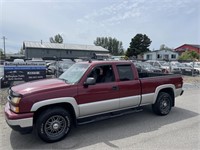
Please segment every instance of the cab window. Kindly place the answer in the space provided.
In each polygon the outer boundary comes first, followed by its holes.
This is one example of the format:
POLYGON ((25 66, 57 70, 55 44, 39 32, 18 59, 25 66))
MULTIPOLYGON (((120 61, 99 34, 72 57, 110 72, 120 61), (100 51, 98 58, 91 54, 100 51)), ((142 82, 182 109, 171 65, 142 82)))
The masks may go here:
POLYGON ((88 77, 92 77, 95 78, 96 82, 96 83, 100 83, 113 82, 115 81, 115 78, 112 66, 110 65, 101 65, 103 66, 98 66, 94 68, 91 72, 88 77))
POLYGON ((134 78, 132 69, 131 65, 117 65, 117 68, 120 79, 120 81, 126 81, 133 80, 133 78, 134 78))

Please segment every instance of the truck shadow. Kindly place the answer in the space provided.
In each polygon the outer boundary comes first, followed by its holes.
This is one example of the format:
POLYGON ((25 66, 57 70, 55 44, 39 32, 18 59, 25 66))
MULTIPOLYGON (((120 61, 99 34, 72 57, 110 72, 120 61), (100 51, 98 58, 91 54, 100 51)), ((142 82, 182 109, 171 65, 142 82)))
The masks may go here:
POLYGON ((111 148, 120 148, 109 141, 118 140, 129 137, 135 136, 142 133, 146 133, 158 130, 160 127, 167 125, 188 119, 199 115, 199 114, 188 110, 176 107, 172 109, 169 115, 165 116, 157 116, 153 114, 150 107, 146 106, 142 112, 136 113, 102 121, 89 124, 80 126, 76 128, 73 128, 71 132, 66 138, 61 141, 54 143, 46 143, 42 141, 34 134, 21 135, 18 132, 12 131, 10 137, 11 145, 13 149, 75 149, 82 148, 99 143, 103 143, 107 145, 111 148))

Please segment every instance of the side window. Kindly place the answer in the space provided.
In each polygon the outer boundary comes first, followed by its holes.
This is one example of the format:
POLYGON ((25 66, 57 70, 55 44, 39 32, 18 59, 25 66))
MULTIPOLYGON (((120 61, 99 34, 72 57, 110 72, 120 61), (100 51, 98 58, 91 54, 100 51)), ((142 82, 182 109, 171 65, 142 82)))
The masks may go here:
POLYGON ((124 81, 133 80, 133 72, 131 66, 132 65, 118 65, 117 68, 120 79, 120 81, 124 81))
POLYGON ((104 65, 102 66, 98 66, 94 68, 91 72, 88 77, 92 77, 95 78, 96 82, 96 83, 100 83, 113 82, 115 81, 115 78, 112 66, 110 65, 104 65))

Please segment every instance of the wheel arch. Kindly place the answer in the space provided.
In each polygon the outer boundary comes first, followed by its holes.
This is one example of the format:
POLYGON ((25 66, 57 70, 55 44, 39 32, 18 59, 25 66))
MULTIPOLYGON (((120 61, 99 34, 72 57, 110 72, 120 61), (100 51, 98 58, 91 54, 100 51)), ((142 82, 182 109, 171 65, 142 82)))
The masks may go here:
POLYGON ((69 114, 70 112, 72 116, 72 118, 76 120, 77 117, 78 119, 79 113, 78 105, 75 99, 71 97, 66 97, 68 98, 64 97, 66 98, 60 98, 44 100, 36 103, 32 106, 31 111, 32 112, 34 112, 34 121, 35 121, 40 113, 46 109, 50 107, 57 107, 55 106, 61 107, 67 110, 69 110, 69 114))
POLYGON ((172 84, 165 84, 167 85, 162 85, 156 88, 155 95, 154 96, 154 100, 153 105, 155 103, 160 92, 164 92, 169 94, 171 96, 172 100, 171 106, 173 107, 175 104, 175 86, 172 84))
POLYGON ((42 112, 49 108, 58 107, 64 108, 66 110, 70 113, 73 123, 77 124, 76 123, 76 116, 75 111, 73 107, 70 103, 64 102, 66 103, 59 103, 47 105, 41 107, 34 112, 33 121, 34 125, 36 122, 36 121, 42 112))

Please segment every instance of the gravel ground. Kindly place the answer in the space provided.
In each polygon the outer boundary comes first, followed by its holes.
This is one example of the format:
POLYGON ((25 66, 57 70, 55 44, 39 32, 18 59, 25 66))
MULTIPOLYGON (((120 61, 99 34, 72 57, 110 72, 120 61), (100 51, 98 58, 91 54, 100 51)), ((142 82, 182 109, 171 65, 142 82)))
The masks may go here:
MULTIPOLYGON (((184 84, 183 89, 187 90, 196 88, 200 88, 200 76, 193 77, 189 76, 183 76, 183 78, 184 84)), ((0 91, 0 105, 4 105, 6 103, 7 95, 8 88, 2 88, 0 91)))
POLYGON ((0 105, 4 105, 6 103, 7 91, 9 89, 6 88, 4 88, 0 90, 0 105))
POLYGON ((184 85, 183 86, 184 91, 185 90, 200 89, 200 76, 193 77, 189 76, 183 76, 184 85))
POLYGON ((200 83, 200 76, 194 76, 196 77, 188 76, 183 76, 183 79, 184 83, 198 84, 200 83))

